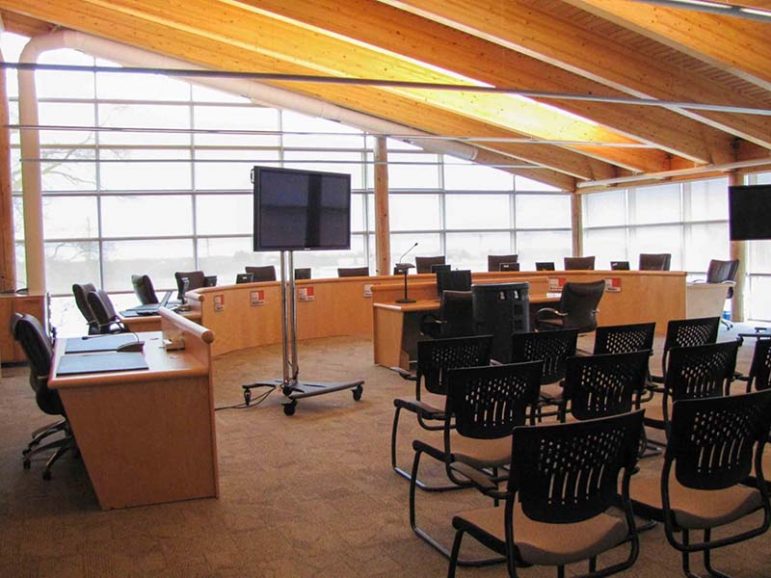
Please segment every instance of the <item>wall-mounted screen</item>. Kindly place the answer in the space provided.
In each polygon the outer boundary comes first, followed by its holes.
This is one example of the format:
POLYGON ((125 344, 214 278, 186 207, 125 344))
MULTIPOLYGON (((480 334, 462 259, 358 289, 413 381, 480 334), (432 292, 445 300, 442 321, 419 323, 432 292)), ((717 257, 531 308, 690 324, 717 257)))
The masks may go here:
POLYGON ((750 240, 771 239, 771 185, 753 185, 749 186, 729 186, 729 228, 731 240, 750 240))
POLYGON ((350 250, 350 226, 351 180, 349 174, 342 174, 255 166, 252 171, 252 179, 254 186, 254 229, 253 246, 255 251, 312 250, 350 250))

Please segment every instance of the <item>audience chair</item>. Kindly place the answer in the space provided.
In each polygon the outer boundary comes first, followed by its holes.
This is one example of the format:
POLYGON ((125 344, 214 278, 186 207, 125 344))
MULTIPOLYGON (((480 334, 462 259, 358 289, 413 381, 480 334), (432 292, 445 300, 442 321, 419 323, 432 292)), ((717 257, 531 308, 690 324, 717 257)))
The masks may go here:
MULTIPOLYGON (((397 434, 400 414, 402 410, 414 413, 421 428, 431 431, 440 431, 444 428, 448 369, 462 367, 489 366, 492 343, 492 335, 479 336, 419 341, 417 345, 417 367, 414 375, 399 368, 393 368, 404 378, 415 382, 415 396, 411 398, 397 398, 393 401, 395 409, 391 437, 391 466, 395 472, 406 479, 410 479, 410 473, 397 465, 397 434)), ((432 487, 417 479, 415 485, 425 490, 454 489, 455 486, 432 487)))
POLYGON ((454 578, 463 536, 467 533, 483 545, 506 557, 509 577, 518 577, 517 567, 536 565, 557 566, 558 578, 564 578, 566 565, 589 560, 589 573, 583 577, 609 576, 630 568, 638 558, 639 544, 629 493, 631 476, 636 472, 637 446, 642 427, 642 411, 587 421, 514 428, 512 441, 510 471, 505 490, 498 490, 496 480, 477 476, 474 480, 476 487, 491 497, 505 500, 505 506, 472 510, 455 516, 452 523, 456 533, 450 559, 448 577, 454 578), (597 570, 598 555, 628 543, 629 552, 626 557, 597 570))
POLYGON ((415 257, 416 269, 417 274, 427 273, 431 273, 431 265, 442 265, 446 264, 446 258, 442 255, 443 256, 419 257, 415 257))
POLYGON ((610 269, 614 271, 625 270, 630 270, 630 265, 629 261, 610 261, 610 269))
POLYGON ((670 271, 671 254, 667 253, 655 254, 640 253, 639 258, 639 262, 638 269, 642 271, 644 270, 651 271, 670 271))
POLYGON ((661 376, 651 375, 651 382, 663 383, 667 370, 670 349, 677 347, 688 347, 715 343, 717 339, 720 321, 720 317, 709 317, 707 318, 700 318, 669 321, 662 353, 661 364, 662 371, 661 376))
POLYGON ((96 289, 89 292, 87 296, 87 303, 93 312, 99 327, 99 333, 104 334, 126 332, 128 330, 120 319, 116 311, 108 294, 102 289, 96 289))
POLYGON ((66 453, 77 448, 58 392, 47 387, 53 361, 53 347, 41 324, 37 318, 28 314, 23 315, 15 314, 12 330, 14 337, 24 351, 30 366, 30 382, 39 408, 46 414, 59 416, 63 419, 35 431, 31 441, 23 452, 23 467, 29 470, 33 456, 52 450, 56 450, 49 458, 43 471, 43 479, 51 480, 51 467, 66 453), (63 434, 60 438, 41 445, 43 440, 59 433, 63 434))
POLYGON ((749 375, 747 379, 747 394, 754 388, 757 391, 771 389, 771 339, 757 339, 756 342, 749 375))
MULTIPOLYGON (((529 413, 532 419, 534 406, 537 402, 541 369, 541 361, 517 364, 450 369, 447 378, 448 384, 445 415, 454 417, 454 425, 447 418, 444 422, 443 441, 440 446, 421 439, 413 441, 414 457, 409 496, 409 512, 411 529, 422 539, 446 557, 450 558, 450 550, 416 523, 416 489, 421 457, 425 454, 444 464, 445 472, 451 481, 461 488, 471 486, 470 481, 483 471, 490 472, 495 480, 499 477, 499 468, 509 465, 511 458, 511 436, 514 428, 524 424, 529 413)), ((463 565, 477 566, 504 561, 497 557, 492 559, 459 561, 463 565)))
POLYGON ((564 257, 564 270, 595 270, 595 256, 586 256, 584 257, 564 257))
POLYGON ((733 380, 739 341, 732 341, 687 347, 675 347, 669 351, 669 360, 662 394, 644 406, 646 410, 645 424, 654 428, 664 430, 668 440, 671 432, 671 404, 679 400, 725 396, 730 394, 730 385, 733 380))
POLYGON ((713 550, 740 542, 765 533, 771 523, 771 507, 761 464, 763 451, 771 424, 771 390, 734 396, 676 401, 673 406, 670 438, 666 450, 660 479, 638 479, 631 487, 636 510, 664 522, 665 535, 670 545, 681 553, 683 575, 689 578, 696 578, 690 567, 690 554, 702 552, 704 567, 710 576, 728 578, 712 566, 711 555, 713 550), (762 519, 728 533, 727 529, 722 531, 719 538, 712 538, 712 528, 727 526, 758 510, 762 511, 762 519), (691 542, 691 531, 703 531, 703 540, 691 542), (754 467, 755 487, 744 484, 754 467))
POLYGON ((596 315, 598 311, 598 305, 605 291, 605 280, 593 281, 595 282, 581 283, 567 282, 563 287, 559 304, 556 309, 552 308, 543 308, 537 311, 535 317, 535 326, 536 330, 546 331, 558 329, 577 329, 581 334, 596 330, 597 324, 596 315))
POLYGON ((518 262, 518 254, 513 254, 511 255, 488 255, 487 259, 488 267, 488 272, 496 272, 501 270, 500 265, 504 263, 511 264, 518 262))
POLYGON ((79 284, 72 284, 72 291, 75 299, 76 305, 88 324, 88 334, 92 335, 100 333, 99 326, 95 316, 88 303, 87 298, 88 293, 95 290, 95 286, 91 283, 79 284))
POLYGON ((435 339, 440 338, 460 337, 474 335, 474 322, 472 304, 472 295, 470 291, 454 291, 444 290, 441 295, 441 304, 439 317, 431 313, 427 313, 421 318, 420 327, 420 333, 435 339))
POLYGON ((369 269, 367 265, 363 267, 343 268, 337 268, 338 277, 348 277, 369 276, 369 269))
POLYGON ((655 322, 645 323, 610 326, 598 326, 595 331, 594 354, 619 353, 626 353, 644 350, 652 351, 655 333, 655 322))
POLYGON ((576 354, 578 332, 574 329, 545 332, 517 333, 512 335, 511 347, 512 355, 509 363, 517 363, 535 361, 542 361, 542 374, 540 378, 541 390, 541 398, 544 403, 558 403, 562 396, 561 381, 565 376, 567 359, 576 354))
POLYGON ((178 300, 184 303, 185 301, 185 293, 192 290, 202 288, 206 286, 206 277, 202 271, 192 271, 188 272, 175 272, 174 276, 176 281, 178 292, 178 300), (185 284, 185 279, 187 279, 187 284, 185 284))
POLYGON ((296 268, 294 271, 294 276, 295 280, 304 280, 311 279, 311 268, 296 268))
POLYGON ((251 274, 253 282, 267 282, 276 280, 276 271, 275 266, 271 265, 266 266, 245 266, 245 272, 251 274))
POLYGON ((555 266, 554 262, 536 262, 535 265, 535 270, 538 271, 553 271, 555 270, 555 266))
POLYGON ((568 411, 575 420, 586 420, 629 412, 640 407, 640 400, 645 387, 648 369, 649 349, 634 352, 596 355, 579 357, 571 357, 566 360, 566 369, 558 415, 559 421, 565 422, 568 411))
POLYGON ((142 305, 157 304, 159 302, 151 280, 148 275, 132 275, 131 278, 132 284, 136 295, 142 305))

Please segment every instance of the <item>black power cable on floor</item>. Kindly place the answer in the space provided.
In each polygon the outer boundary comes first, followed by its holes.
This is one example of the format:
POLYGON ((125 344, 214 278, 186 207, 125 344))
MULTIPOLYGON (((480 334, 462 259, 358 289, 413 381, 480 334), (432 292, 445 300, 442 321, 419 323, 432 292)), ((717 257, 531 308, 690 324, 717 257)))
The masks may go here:
POLYGON ((245 409, 248 407, 255 407, 259 405, 263 402, 275 391, 276 387, 275 385, 266 384, 262 386, 268 388, 268 391, 258 396, 253 399, 251 399, 249 403, 243 403, 227 406, 215 407, 215 411, 234 409, 245 409))

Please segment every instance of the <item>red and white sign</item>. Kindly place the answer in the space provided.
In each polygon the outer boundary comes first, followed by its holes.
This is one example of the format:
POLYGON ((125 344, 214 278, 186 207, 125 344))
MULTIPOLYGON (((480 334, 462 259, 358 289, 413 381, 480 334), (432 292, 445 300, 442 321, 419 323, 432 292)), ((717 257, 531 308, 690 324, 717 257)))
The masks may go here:
POLYGON ((255 290, 250 292, 250 306, 259 306, 265 303, 265 290, 255 290))
POLYGON ((609 278, 605 279, 605 290, 608 292, 621 292, 621 278, 615 277, 613 278, 609 278))
POLYGON ((218 294, 214 295, 213 299, 214 311, 217 312, 224 310, 225 304, 225 298, 224 294, 218 294))
POLYGON ((548 277, 548 292, 558 292, 562 290, 567 280, 566 277, 548 277))
POLYGON ((298 297, 300 301, 304 301, 306 302, 315 300, 315 291, 313 286, 306 286, 298 288, 298 297))

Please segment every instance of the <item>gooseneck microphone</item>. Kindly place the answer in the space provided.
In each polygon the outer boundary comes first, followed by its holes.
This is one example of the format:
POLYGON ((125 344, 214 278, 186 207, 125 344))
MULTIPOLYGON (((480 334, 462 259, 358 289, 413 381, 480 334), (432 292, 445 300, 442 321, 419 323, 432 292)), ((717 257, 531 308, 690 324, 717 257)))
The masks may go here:
POLYGON ((416 242, 406 250, 399 259, 397 264, 395 265, 404 265, 403 261, 405 256, 410 253, 413 249, 419 245, 419 244, 420 243, 416 242))
POLYGON ((409 299, 407 292, 407 278, 409 269, 415 267, 410 263, 403 263, 404 257, 420 244, 416 242, 404 252, 400 258, 398 263, 396 263, 394 273, 398 274, 400 273, 404 275, 404 289, 403 298, 395 300, 398 303, 414 303, 415 299, 409 299))

